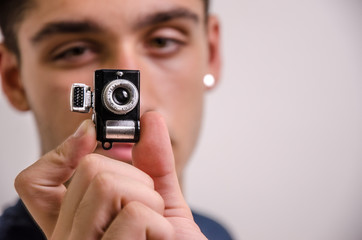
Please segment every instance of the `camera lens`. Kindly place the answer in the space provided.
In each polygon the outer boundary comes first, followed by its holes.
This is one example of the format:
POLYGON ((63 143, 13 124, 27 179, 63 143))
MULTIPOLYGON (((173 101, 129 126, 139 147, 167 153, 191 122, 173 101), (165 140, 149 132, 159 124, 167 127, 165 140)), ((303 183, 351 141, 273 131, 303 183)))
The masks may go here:
POLYGON ((119 105, 123 105, 127 104, 130 100, 130 96, 129 92, 125 89, 120 87, 120 88, 115 89, 112 96, 115 103, 117 103, 119 105))
POLYGON ((139 91, 133 83, 127 80, 123 79, 115 79, 108 83, 105 87, 102 93, 102 101, 104 106, 110 111, 115 114, 119 115, 126 114, 134 109, 137 105, 139 101, 139 91))

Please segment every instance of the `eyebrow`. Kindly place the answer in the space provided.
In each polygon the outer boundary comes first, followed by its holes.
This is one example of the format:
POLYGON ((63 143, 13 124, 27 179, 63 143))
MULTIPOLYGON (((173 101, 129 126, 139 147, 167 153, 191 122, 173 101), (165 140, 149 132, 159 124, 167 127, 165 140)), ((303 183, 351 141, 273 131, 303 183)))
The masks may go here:
POLYGON ((197 24, 200 20, 199 21, 199 16, 195 13, 185 8, 175 8, 175 9, 158 12, 148 15, 139 19, 135 26, 135 28, 143 28, 149 26, 160 24, 176 19, 185 19, 190 20, 197 24))
MULTIPOLYGON (((104 31, 100 25, 95 22, 90 20, 70 21, 66 21, 51 22, 47 24, 31 38, 31 43, 36 44, 40 42, 47 37, 54 35, 60 34, 85 33, 100 33, 104 31)), ((197 24, 200 20, 197 14, 185 8, 173 8, 175 9, 152 13, 141 18, 136 21, 134 28, 137 29, 143 28, 154 25, 160 24, 176 19, 185 19, 190 20, 197 24)))
POLYGON ((47 24, 38 32, 31 38, 31 41, 35 44, 41 41, 48 36, 59 34, 85 33, 98 33, 102 31, 100 26, 94 22, 90 21, 62 21, 58 22, 52 22, 47 24))

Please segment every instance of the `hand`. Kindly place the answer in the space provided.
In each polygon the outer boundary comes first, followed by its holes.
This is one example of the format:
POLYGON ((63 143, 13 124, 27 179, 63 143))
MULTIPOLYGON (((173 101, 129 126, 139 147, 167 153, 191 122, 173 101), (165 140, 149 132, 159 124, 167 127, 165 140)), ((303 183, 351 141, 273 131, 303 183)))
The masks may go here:
POLYGON ((34 164, 19 174, 15 183, 17 191, 34 218, 49 239, 205 239, 198 227, 193 220, 191 212, 184 199, 180 189, 175 169, 174 159, 167 128, 161 117, 155 113, 145 113, 141 120, 141 140, 133 147, 133 166, 99 155, 92 153, 96 146, 94 126, 90 121, 85 121, 74 135, 70 137, 56 149, 45 155, 34 164), (70 185, 66 188, 64 184, 72 178, 70 185))

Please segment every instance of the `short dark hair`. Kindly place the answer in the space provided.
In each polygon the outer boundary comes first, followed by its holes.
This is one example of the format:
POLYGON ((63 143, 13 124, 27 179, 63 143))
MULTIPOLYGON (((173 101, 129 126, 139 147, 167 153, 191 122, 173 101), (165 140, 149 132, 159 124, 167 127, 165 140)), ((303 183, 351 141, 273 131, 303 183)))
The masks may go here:
MULTIPOLYGON (((22 21, 25 15, 27 10, 31 9, 35 5, 35 1, 31 0, 0 0, 0 28, 2 33, 5 46, 11 51, 16 54, 19 59, 20 53, 18 45, 17 32, 17 28, 18 24, 22 21)), ((209 0, 202 0, 204 3, 205 17, 208 13, 209 9, 209 0)))
POLYGON ((17 39, 17 28, 19 24, 23 19, 27 10, 34 6, 34 0, 0 0, 0 28, 3 36, 3 40, 5 45, 9 50, 13 52, 18 56, 20 56, 17 39))

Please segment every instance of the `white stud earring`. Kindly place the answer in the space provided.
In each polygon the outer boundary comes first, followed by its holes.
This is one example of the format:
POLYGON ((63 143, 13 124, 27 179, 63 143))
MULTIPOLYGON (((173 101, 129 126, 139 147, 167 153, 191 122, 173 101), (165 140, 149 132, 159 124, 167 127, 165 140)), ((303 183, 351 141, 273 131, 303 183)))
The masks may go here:
POLYGON ((204 77, 203 81, 205 86, 208 88, 212 88, 215 84, 215 79, 213 75, 211 74, 206 74, 204 77))

